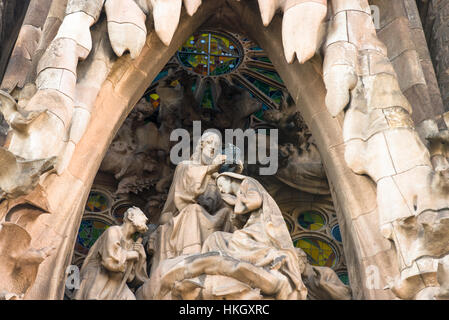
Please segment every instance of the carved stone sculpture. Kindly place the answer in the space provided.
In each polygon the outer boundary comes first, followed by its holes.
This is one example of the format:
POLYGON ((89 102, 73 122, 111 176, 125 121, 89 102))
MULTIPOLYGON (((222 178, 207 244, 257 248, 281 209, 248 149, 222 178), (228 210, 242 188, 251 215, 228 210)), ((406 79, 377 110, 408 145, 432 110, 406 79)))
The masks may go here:
POLYGON ((45 248, 37 250, 30 247, 31 242, 31 238, 28 232, 22 227, 14 223, 8 222, 4 222, 0 224, 0 275, 0 300, 21 299, 33 283, 36 277, 40 263, 49 256, 53 248, 45 248))
POLYGON ((150 241, 150 249, 153 253, 152 271, 164 260, 186 254, 200 253, 204 241, 208 235, 215 231, 225 229, 228 213, 227 209, 216 212, 208 212, 198 202, 197 198, 207 192, 208 187, 212 181, 212 174, 217 172, 225 160, 225 156, 219 154, 221 147, 221 139, 217 134, 210 132, 205 132, 201 138, 190 160, 181 162, 177 165, 167 199, 160 218, 160 226, 152 235, 150 241))
POLYGON ((281 213, 275 202, 261 185, 254 179, 234 173, 223 173, 218 176, 217 185, 223 196, 223 200, 231 206, 235 215, 245 215, 249 216, 242 229, 231 232, 216 231, 209 235, 202 246, 201 252, 184 252, 180 256, 161 260, 148 282, 139 290, 138 297, 146 299, 159 299, 163 298, 182 299, 261 299, 265 298, 286 299, 306 299, 307 291, 302 281, 299 260, 281 213))
MULTIPOLYGON (((438 298, 447 296, 449 230, 447 224, 449 203, 448 194, 447 136, 443 133, 428 137, 430 154, 416 133, 411 117, 411 107, 403 95, 395 71, 387 56, 386 48, 377 38, 367 0, 257 0, 263 23, 267 27, 278 10, 283 12, 282 23, 278 16, 272 28, 266 29, 266 34, 282 36, 286 61, 304 63, 320 48, 322 36, 327 26, 324 54, 323 78, 327 89, 326 103, 329 113, 334 116, 345 115, 335 121, 343 130, 343 140, 328 139, 334 144, 322 141, 328 138, 322 133, 320 150, 330 169, 342 168, 336 149, 345 150, 346 164, 357 174, 369 176, 377 186, 377 207, 370 204, 370 212, 377 212, 382 233, 394 245, 401 274, 392 288, 399 298, 416 298, 427 288, 439 288, 438 298), (328 24, 323 23, 329 7, 328 24)), ((149 81, 156 71, 145 69, 143 61, 129 61, 139 56, 147 41, 146 52, 162 51, 152 37, 147 37, 147 27, 152 25, 163 43, 168 46, 177 28, 183 2, 188 16, 193 16, 201 4, 201 0, 69 0, 67 5, 63 4, 66 14, 58 33, 41 35, 51 45, 44 45, 45 52, 39 62, 35 61, 36 83, 28 86, 18 95, 19 101, 6 94, 0 94, 1 111, 11 128, 6 147, 0 149, 0 197, 9 198, 0 205, 8 209, 0 212, 5 219, 11 215, 23 218, 23 229, 46 243, 59 242, 44 236, 43 230, 50 222, 62 239, 72 233, 80 206, 77 202, 85 195, 98 165, 106 143, 90 154, 85 145, 72 172, 65 172, 75 150, 88 128, 94 133, 115 131, 132 106, 124 106, 136 97, 129 97, 117 79, 128 79, 139 74, 139 80, 149 81), (12 208, 17 198, 40 187, 50 190, 51 216, 48 220, 30 217, 27 206, 12 208), (124 98, 115 112, 114 123, 90 127, 91 110, 101 87, 106 95, 124 98), (61 185, 78 183, 75 196, 61 207, 65 194, 58 195, 61 185), (119 57, 129 51, 130 59, 124 57, 118 60, 110 74, 114 51, 119 57), (89 164, 85 175, 79 167, 82 160, 89 164), (67 230, 57 229, 68 216, 67 230), (154 24, 146 23, 146 16, 152 14, 154 24)), ((165 142, 169 130, 178 119, 172 116, 179 108, 180 101, 173 90, 161 87, 159 93, 171 97, 176 105, 161 130, 156 125, 138 126, 136 142, 115 140, 104 166, 120 180, 119 192, 138 190, 152 179, 157 161, 167 156, 139 150, 138 144, 152 151, 167 150, 165 142)), ((216 208, 217 204, 207 199, 210 183, 209 160, 204 163, 199 157, 194 169, 193 162, 179 167, 164 214, 165 223, 162 227, 171 236, 174 226, 181 226, 186 216, 205 217, 208 213, 214 226, 201 236, 194 250, 199 254, 209 231, 225 230, 226 215, 216 208), (179 203, 175 186, 193 171, 196 179, 196 169, 208 171, 200 179, 201 191, 192 191, 189 185, 182 186, 188 195, 179 203)), ((316 152, 302 153, 298 146, 283 144, 281 150, 288 162, 281 170, 283 179, 289 179, 301 169, 305 154, 315 160, 316 152)), ((1 288, 1 298, 19 297, 32 285, 37 267, 45 254, 36 259, 25 254, 24 262, 31 261, 32 269, 19 289, 1 288)), ((194 258, 198 265, 182 262, 189 268, 201 268, 202 261, 221 262, 230 267, 236 260, 218 255, 213 251, 194 258)), ((309 65, 291 67, 313 76, 310 80, 321 89, 321 67, 319 59, 314 59, 309 65)), ((277 60, 285 75, 286 84, 297 97, 301 95, 302 84, 298 86, 294 74, 277 60)), ((321 109, 316 115, 309 104, 305 109, 310 124, 321 124, 317 128, 324 128, 321 116, 329 114, 321 109)), ((193 296, 198 291, 197 283, 179 282, 178 296, 193 296)), ((70 245, 60 240, 60 251, 54 261, 59 274, 64 267, 63 259, 70 245)), ((352 218, 352 199, 338 204, 348 223, 352 218)), ((170 168, 166 162, 159 174, 165 176, 156 187, 162 191, 170 179, 170 168)), ((333 187, 344 187, 348 180, 342 175, 334 175, 333 187)), ((274 119, 287 128, 294 119, 277 114, 274 119)), ((259 270, 250 264, 237 260, 239 266, 250 274, 259 270)), ((26 253, 31 240, 24 236, 17 241, 26 253)), ((243 96, 240 100, 247 104, 242 114, 256 107, 243 96)), ((217 1, 214 10, 224 3, 234 8, 236 1, 217 1)), ((38 292, 45 292, 46 276, 42 275, 38 292)), ((258 297, 258 293, 245 286, 246 297, 258 297)), ((53 280, 49 296, 55 297, 57 290, 53 280)), ((187 23, 190 33, 202 24, 187 23)), ((14 283, 15 275, 8 272, 7 282, 14 283)), ((241 17, 256 16, 243 9, 241 17)), ((255 1, 245 9, 257 10, 255 1)), ((198 116, 191 112, 189 116, 179 117, 183 120, 198 116)), ((369 189, 371 183, 361 178, 361 182, 369 189)), ((365 236, 358 228, 354 238, 365 236)), ((204 295, 213 297, 216 293, 206 290, 204 295)), ((95 106, 101 111, 108 110, 99 103, 95 106)), ((185 93, 191 88, 185 87, 176 93, 185 93)), ((321 100, 310 98, 313 103, 321 104, 321 100)), ((242 120, 239 113, 236 122, 239 126, 242 120)), ((48 196, 42 194, 38 200, 46 200, 48 196)), ((130 80, 120 83, 134 86, 130 80)), ((13 256, 5 253, 6 261, 13 256)), ((159 62, 165 59, 153 56, 159 62)), ((199 222, 198 229, 205 230, 199 222)), ((174 255, 185 253, 182 249, 174 255)), ((339 139, 340 131, 334 130, 339 139)), ((347 230, 355 230, 351 224, 347 230)), ((354 213, 363 213, 357 208, 354 213)))
POLYGON ((147 279, 146 266, 146 254, 141 242, 133 240, 133 235, 137 232, 143 235, 147 230, 147 218, 140 209, 133 207, 125 211, 124 221, 122 225, 109 227, 97 240, 90 250, 88 255, 84 261, 81 271, 81 282, 80 287, 75 294, 75 299, 80 300, 134 300, 135 296, 126 283, 133 282, 137 284, 141 284, 147 279))
POLYGON ((281 105, 279 110, 268 110, 264 112, 264 120, 280 129, 279 138, 280 144, 278 149, 280 160, 280 167, 275 175, 279 180, 296 189, 314 194, 329 194, 329 188, 326 176, 320 155, 313 141, 312 136, 296 106, 290 102, 288 96, 284 95, 281 105))
POLYGON ((416 132, 411 117, 412 108, 400 89, 396 73, 387 55, 386 48, 377 38, 368 1, 345 1, 335 0, 331 2, 333 11, 325 47, 324 78, 327 90, 326 104, 329 112, 335 117, 349 105, 345 115, 343 127, 343 136, 345 143, 345 158, 348 165, 355 173, 369 175, 377 185, 377 199, 380 228, 384 236, 395 244, 401 274, 392 287, 393 291, 401 298, 409 299, 415 297, 418 292, 426 287, 437 286, 436 275, 438 258, 449 253, 447 249, 449 230, 446 226, 449 197, 432 182, 439 177, 440 173, 436 173, 432 165, 429 153, 416 132))
POLYGON ((309 263, 308 263, 306 254, 301 248, 296 248, 299 258, 303 281, 308 290, 308 299, 313 300, 351 300, 351 289, 341 281, 335 271, 328 267, 313 266, 309 263))
POLYGON ((236 86, 232 86, 228 84, 223 84, 220 88, 221 92, 217 102, 218 106, 223 110, 224 116, 220 123, 215 122, 213 123, 214 127, 226 129, 235 128, 243 128, 247 117, 261 109, 262 105, 259 101, 251 97, 248 91, 242 89, 236 86))

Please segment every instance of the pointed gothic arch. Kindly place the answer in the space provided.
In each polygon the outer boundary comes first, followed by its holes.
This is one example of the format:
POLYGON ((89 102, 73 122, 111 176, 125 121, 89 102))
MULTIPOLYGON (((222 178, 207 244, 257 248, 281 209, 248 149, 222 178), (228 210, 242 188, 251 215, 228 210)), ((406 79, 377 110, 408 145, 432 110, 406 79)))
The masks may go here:
POLYGON ((391 298, 391 292, 382 290, 385 284, 373 289, 365 285, 370 276, 365 270, 380 259, 390 268, 380 273, 394 277, 397 269, 394 248, 379 232, 377 220, 376 187, 369 178, 354 174, 345 163, 341 117, 333 118, 326 109, 325 102, 326 92, 322 76, 322 62, 319 56, 302 65, 297 62, 290 65, 285 61, 281 40, 281 20, 276 16, 268 27, 264 27, 253 3, 241 2, 209 1, 204 3, 192 18, 183 13, 177 30, 169 47, 164 46, 154 31, 149 32, 146 44, 140 56, 132 61, 128 54, 115 60, 106 81, 96 84, 101 86, 86 133, 77 145, 69 165, 61 175, 51 174, 44 182, 47 193, 50 211, 58 215, 42 215, 40 223, 52 226, 47 230, 39 229, 32 239, 41 239, 43 232, 54 233, 57 245, 56 253, 42 263, 35 283, 28 294, 29 299, 35 297, 53 299, 62 297, 65 270, 69 263, 73 245, 91 185, 109 145, 128 114, 160 71, 186 39, 200 27, 218 21, 223 23, 228 19, 233 19, 234 25, 242 28, 267 52, 315 138, 325 166, 330 183, 345 246, 346 257, 355 298, 391 298), (375 251, 365 243, 376 243, 375 251))

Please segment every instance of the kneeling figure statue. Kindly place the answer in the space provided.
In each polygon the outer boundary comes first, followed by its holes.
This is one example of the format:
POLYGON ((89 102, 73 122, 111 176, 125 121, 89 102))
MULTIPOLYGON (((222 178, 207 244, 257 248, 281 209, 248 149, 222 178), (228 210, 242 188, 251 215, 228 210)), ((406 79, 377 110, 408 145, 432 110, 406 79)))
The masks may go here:
POLYGON ((147 230, 147 218, 143 212, 138 207, 132 207, 125 212, 122 226, 111 226, 100 236, 90 250, 81 268, 81 284, 75 295, 75 300, 136 300, 135 296, 126 283, 134 282, 137 285, 144 283, 147 278, 146 265, 146 254, 139 238, 136 243, 133 239, 133 235, 137 233, 144 234, 147 230))

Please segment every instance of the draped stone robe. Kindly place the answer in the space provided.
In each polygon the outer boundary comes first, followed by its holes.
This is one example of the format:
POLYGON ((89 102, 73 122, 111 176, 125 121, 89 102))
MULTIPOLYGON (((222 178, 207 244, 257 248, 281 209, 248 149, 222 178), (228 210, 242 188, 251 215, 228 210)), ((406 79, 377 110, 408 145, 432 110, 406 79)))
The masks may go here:
POLYGON ((143 249, 139 254, 139 259, 136 261, 126 261, 127 252, 133 249, 134 241, 125 239, 120 226, 112 226, 107 229, 97 240, 90 250, 88 255, 84 261, 80 274, 81 278, 81 282, 80 287, 75 296, 75 300, 135 300, 135 296, 125 283, 124 287, 118 292, 126 272, 129 268, 133 268, 127 281, 128 282, 134 281, 138 284, 143 284, 148 277, 146 271, 146 256, 143 249))
POLYGON ((241 180, 240 188, 235 198, 236 204, 240 203, 249 208, 257 208, 250 211, 250 216, 243 228, 232 233, 224 232, 215 232, 206 240, 202 250, 203 253, 215 251, 238 260, 252 264, 260 268, 269 269, 280 263, 279 273, 287 278, 291 288, 286 289, 287 295, 283 295, 283 299, 305 299, 307 295, 307 290, 302 281, 299 260, 283 217, 279 208, 274 200, 257 180, 242 175, 231 173, 224 173, 232 178, 241 180))
POLYGON ((240 201, 249 208, 253 208, 249 214, 250 216, 243 228, 232 233, 219 231, 212 233, 204 242, 201 253, 194 253, 162 261, 151 275, 150 281, 144 284, 137 295, 142 299, 264 299, 307 299, 307 290, 302 281, 299 259, 279 208, 275 202, 263 187, 254 179, 236 174, 226 173, 243 181, 235 201, 240 201))
POLYGON ((165 205, 162 211, 162 216, 173 216, 166 223, 160 226, 151 236, 149 240, 149 251, 153 253, 152 264, 152 271, 156 268, 161 261, 183 255, 200 253, 204 240, 212 233, 219 230, 226 230, 231 227, 226 216, 220 215, 213 215, 215 212, 207 212, 202 206, 197 203, 197 198, 201 195, 205 193, 207 188, 213 181, 208 171, 208 166, 199 164, 193 161, 184 161, 177 165, 165 205))

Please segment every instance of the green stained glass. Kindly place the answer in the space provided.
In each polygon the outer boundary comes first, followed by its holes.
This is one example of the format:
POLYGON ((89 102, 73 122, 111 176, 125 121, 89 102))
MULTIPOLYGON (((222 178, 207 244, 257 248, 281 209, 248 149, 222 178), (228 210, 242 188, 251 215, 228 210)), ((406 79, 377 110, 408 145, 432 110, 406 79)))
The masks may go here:
POLYGON ((206 55, 195 55, 184 53, 179 53, 179 58, 181 63, 185 66, 192 71, 196 73, 204 76, 208 74, 208 56, 206 55))
POLYGON ((309 211, 301 213, 298 217, 298 222, 302 228, 309 230, 314 231, 321 229, 325 225, 325 220, 323 216, 319 213, 315 211, 309 211))
POLYGON ((212 94, 212 90, 210 86, 208 86, 204 93, 203 98, 201 104, 202 108, 209 109, 214 109, 214 102, 212 94))
POLYGON ((227 56, 233 56, 237 57, 241 55, 240 54, 238 48, 234 42, 226 37, 219 35, 215 34, 211 34, 210 47, 210 54, 212 55, 227 56))
POLYGON ((226 57, 220 56, 211 56, 210 67, 210 75, 216 76, 219 75, 228 73, 235 69, 239 64, 239 59, 241 58, 226 57))
POLYGON ((263 104, 261 109, 255 113, 253 114, 259 119, 264 120, 264 112, 270 108, 267 105, 263 104))
POLYGON ((277 72, 273 71, 266 70, 261 68, 253 67, 248 68, 250 69, 266 76, 267 77, 280 83, 283 84, 283 82, 281 78, 277 72))
POLYGON ((336 254, 332 248, 329 243, 314 237, 307 237, 294 240, 294 246, 302 249, 307 255, 309 261, 312 265, 319 266, 331 267, 335 266, 337 259, 336 254))
POLYGON ((77 242, 75 248, 76 251, 82 254, 87 254, 89 250, 95 242, 101 235, 109 226, 109 225, 101 221, 90 219, 82 220, 79 230, 77 238, 77 242))
POLYGON ((184 44, 180 49, 181 52, 200 53, 202 53, 207 54, 208 50, 209 34, 207 33, 199 33, 201 34, 192 35, 184 44))
POLYGON ((336 274, 338 275, 338 276, 341 281, 346 285, 350 285, 349 280, 349 276, 347 272, 340 272, 336 274))
POLYGON ((255 78, 245 74, 244 77, 248 80, 257 88, 277 104, 280 104, 283 94, 282 90, 279 89, 261 81, 256 79, 255 78))
POLYGON ((270 63, 270 64, 272 63, 270 59, 266 56, 255 56, 251 58, 254 60, 255 60, 263 62, 270 63))
POLYGON ((102 212, 108 209, 109 207, 109 201, 107 197, 103 194, 99 192, 94 191, 89 194, 89 197, 85 207, 85 210, 91 212, 102 212))

